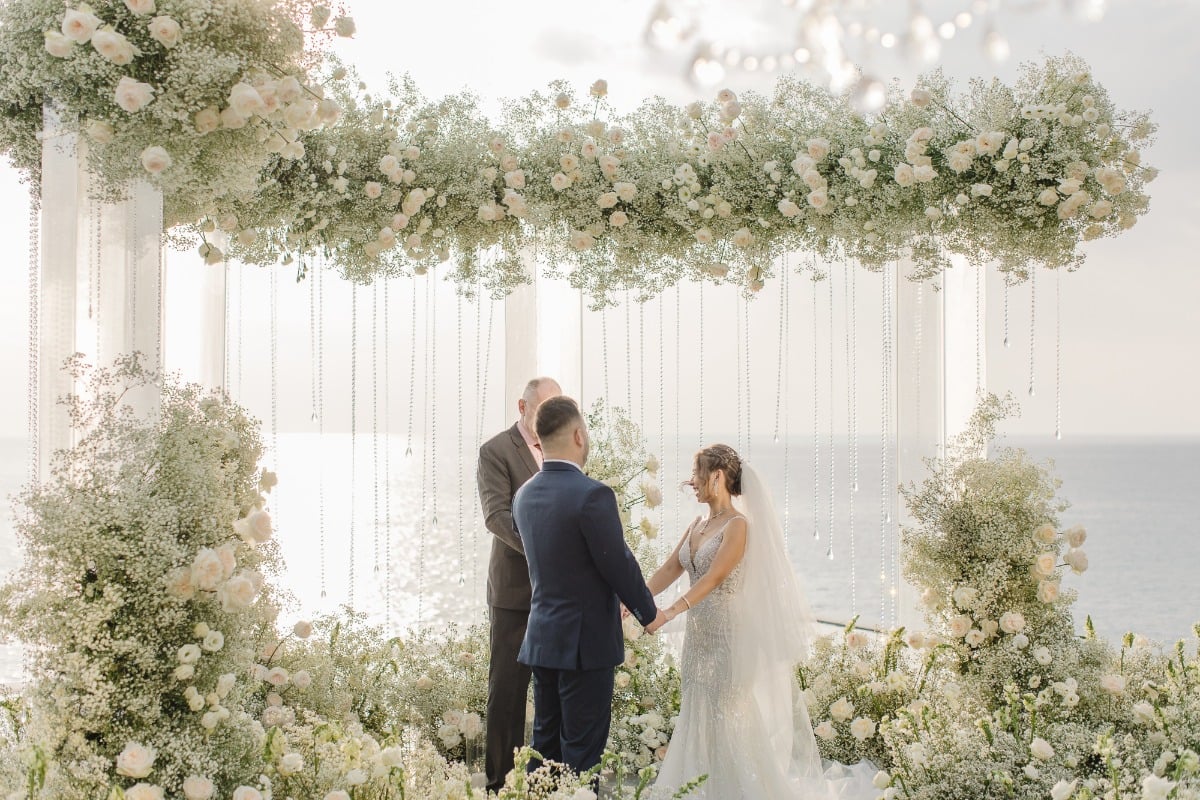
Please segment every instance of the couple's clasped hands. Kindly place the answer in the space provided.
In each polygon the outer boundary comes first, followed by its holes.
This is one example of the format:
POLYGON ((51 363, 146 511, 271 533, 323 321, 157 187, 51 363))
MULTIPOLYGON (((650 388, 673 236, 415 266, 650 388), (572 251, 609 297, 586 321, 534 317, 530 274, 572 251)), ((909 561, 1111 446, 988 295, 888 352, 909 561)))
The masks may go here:
MULTIPOLYGON (((664 610, 658 607, 655 619, 650 623, 644 626, 644 631, 649 634, 653 634, 674 618, 675 614, 669 610, 664 610)), ((630 615, 629 611, 622 603, 621 610, 621 618, 623 620, 630 615)))

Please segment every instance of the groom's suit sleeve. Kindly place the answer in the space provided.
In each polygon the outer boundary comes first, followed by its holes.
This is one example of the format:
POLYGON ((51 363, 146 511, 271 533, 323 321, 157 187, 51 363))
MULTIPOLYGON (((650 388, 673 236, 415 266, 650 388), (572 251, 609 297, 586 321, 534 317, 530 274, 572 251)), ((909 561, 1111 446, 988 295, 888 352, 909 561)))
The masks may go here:
POLYGON ((653 597, 646 585, 641 569, 625 542, 615 495, 610 487, 598 485, 591 489, 584 503, 582 518, 583 537, 590 554, 598 570, 626 607, 643 626, 650 624, 657 617, 657 608, 653 597))

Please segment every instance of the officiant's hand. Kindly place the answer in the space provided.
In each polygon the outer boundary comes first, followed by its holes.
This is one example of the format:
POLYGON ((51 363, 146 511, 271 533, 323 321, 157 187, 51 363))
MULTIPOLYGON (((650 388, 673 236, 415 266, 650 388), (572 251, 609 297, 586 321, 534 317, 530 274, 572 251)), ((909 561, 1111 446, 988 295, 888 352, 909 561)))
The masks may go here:
POLYGON ((657 614, 655 619, 648 625, 644 629, 646 633, 653 634, 669 621, 665 612, 661 609, 657 609, 657 614))
POLYGON ((621 603, 620 608, 620 615, 622 620, 626 619, 631 613, 625 605, 621 603))

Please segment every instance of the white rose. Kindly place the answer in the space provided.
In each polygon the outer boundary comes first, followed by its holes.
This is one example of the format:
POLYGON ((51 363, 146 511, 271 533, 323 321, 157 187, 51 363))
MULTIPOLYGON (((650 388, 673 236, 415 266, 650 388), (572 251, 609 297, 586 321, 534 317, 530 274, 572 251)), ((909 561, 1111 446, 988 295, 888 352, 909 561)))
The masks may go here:
POLYGON ((223 648, 224 642, 223 632, 210 630, 203 640, 201 646, 205 650, 211 652, 218 652, 223 648))
POLYGON ((120 79, 115 90, 115 101, 122 109, 130 113, 135 113, 153 100, 155 89, 149 84, 140 82, 126 76, 120 79))
POLYGON ((925 648, 928 643, 925 634, 919 631, 911 631, 906 634, 905 639, 907 646, 915 650, 920 650, 925 648))
POLYGON ((171 166, 173 162, 169 153, 163 148, 159 146, 151 146, 144 149, 141 154, 141 161, 144 168, 149 174, 159 174, 171 166))
POLYGON ((1043 666, 1047 666, 1052 662, 1053 658, 1048 648, 1039 645, 1033 652, 1033 657, 1037 663, 1043 666))
POLYGON ((875 722, 868 718, 860 717, 852 721, 849 729, 852 736, 859 741, 865 741, 873 737, 876 732, 876 726, 875 722))
POLYGON ((819 211, 825 209, 829 203, 829 199, 825 189, 817 189, 806 196, 808 204, 819 211))
POLYGON ((60 58, 68 58, 73 52, 75 42, 68 38, 58 31, 50 30, 44 33, 44 48, 51 55, 60 58))
POLYGON ((217 592, 217 598, 220 602, 223 610, 227 612, 232 612, 247 608, 253 604, 257 591, 252 580, 247 575, 238 575, 223 584, 217 592))
POLYGON ((339 37, 348 38, 353 36, 356 31, 356 26, 354 21, 351 17, 341 16, 334 19, 333 24, 334 31, 339 37))
POLYGON ((805 145, 809 155, 813 159, 818 161, 824 159, 830 153, 830 142, 825 138, 813 138, 806 141, 805 145))
POLYGON ((1053 603, 1059 598, 1059 584, 1054 581, 1045 580, 1039 582, 1037 594, 1039 600, 1044 603, 1053 603))
POLYGON ((864 632, 857 630, 853 630, 844 635, 846 647, 852 650, 859 650, 866 646, 868 642, 868 637, 864 632))
POLYGON ((836 732, 830 721, 826 720, 817 725, 814 731, 815 735, 824 740, 830 740, 836 737, 836 732))
POLYGON ((124 797, 128 800, 163 800, 164 793, 162 788, 151 784, 143 783, 138 783, 124 791, 124 797))
POLYGON ((553 189, 557 191, 562 191, 571 185, 571 179, 561 171, 553 175, 550 182, 553 189))
POLYGON ((1051 800, 1067 800, 1073 795, 1078 783, 1078 778, 1069 782, 1065 780, 1058 781, 1051 789, 1051 800))
MULTIPOLYGON (((1056 205, 1059 200, 1059 193, 1054 189, 1049 187, 1042 190, 1037 199, 1040 204, 1048 207, 1056 205)), ((1053 531, 1052 526, 1049 530, 1053 531)))
POLYGON ((133 14, 143 16, 149 14, 154 13, 156 9, 155 0, 124 0, 124 4, 133 14))
POLYGON ((301 771, 304 767, 304 760, 302 754, 293 752, 286 754, 279 760, 278 769, 281 776, 289 776, 301 771))
POLYGON ((156 756, 155 750, 136 742, 128 742, 123 750, 116 758, 116 770, 118 774, 134 778, 143 778, 149 775, 152 770, 156 756))
POLYGON ((1020 650, 1025 649, 1029 644, 1029 638, 1023 633, 1017 633, 1012 640, 1013 646, 1020 650))
POLYGON ((1101 677, 1099 683, 1101 689, 1114 695, 1120 695, 1124 693, 1126 686, 1126 682, 1124 676, 1113 674, 1109 674, 1101 677))
POLYGON ((1088 559, 1086 553, 1082 550, 1077 549, 1069 551, 1064 560, 1076 574, 1083 574, 1088 568, 1088 559))
POLYGON ((977 629, 972 629, 964 636, 964 640, 967 645, 973 647, 978 647, 983 644, 986 638, 983 632, 977 629))
POLYGON ((956 606, 963 609, 970 609, 974 608, 978 600, 978 591, 972 587, 966 586, 959 586, 953 593, 952 597, 956 606))
POLYGON ((950 620, 949 629, 950 635, 956 638, 961 638, 966 636, 973 626, 973 620, 969 615, 961 614, 950 620))
POLYGON ((273 532, 272 521, 269 513, 260 509, 253 509, 243 518, 234 522, 234 530, 248 543, 264 543, 272 537, 273 532))
POLYGON ((914 105, 921 107, 925 107, 929 105, 932 99, 932 95, 928 90, 917 88, 911 91, 911 99, 914 105))
POLYGON ((1039 737, 1035 737, 1032 741, 1030 747, 1031 754, 1036 758, 1043 761, 1048 760, 1055 755, 1055 750, 1047 741, 1039 737))
POLYGON ((609 220, 610 225, 614 227, 621 227, 629 222, 629 216, 623 211, 618 210, 610 215, 609 220))
POLYGON ((263 800, 261 793, 253 787, 242 785, 235 789, 232 796, 232 800, 263 800))
POLYGON ((185 780, 182 787, 186 800, 210 800, 215 791, 215 787, 211 780, 202 776, 192 775, 185 780))
POLYGON ((1134 704, 1132 708, 1133 717, 1134 721, 1144 725, 1153 725, 1156 721, 1156 711, 1154 707, 1150 702, 1143 701, 1134 704))
POLYGON ((748 247, 753 241, 754 237, 747 227, 743 227, 734 232, 732 239, 734 245, 740 247, 748 247))
POLYGON ((1064 535, 1068 543, 1071 548, 1078 548, 1086 541, 1087 535, 1086 530, 1081 526, 1073 526, 1065 531, 1064 535))
POLYGON ((927 183, 932 181, 939 175, 930 164, 923 164, 915 167, 913 171, 915 180, 920 183, 927 183))
POLYGON ((1047 576, 1053 574, 1057 561, 1057 555, 1053 552, 1043 552, 1035 559, 1035 569, 1040 575, 1047 576))
POLYGON ((178 45, 182 37, 181 27, 177 21, 168 16, 157 16, 148 23, 148 30, 151 37, 165 47, 169 49, 178 45))
POLYGON ((1005 633, 1014 634, 1019 633, 1026 627, 1026 622, 1021 612, 1011 611, 1002 614, 999 620, 999 626, 1005 633))
POLYGON ((608 91, 608 86, 606 80, 600 79, 594 82, 589 89, 589 94, 594 97, 598 98, 606 96, 608 91))
POLYGON ((266 113, 266 104, 259 91, 249 84, 242 82, 238 82, 231 88, 228 101, 230 106, 238 115, 245 118, 266 113))
POLYGON ((881 790, 888 788, 891 782, 891 776, 885 771, 878 771, 872 781, 874 787, 881 790))
POLYGON ((902 187, 912 186, 915 181, 915 177, 912 166, 906 163, 901 163, 896 166, 894 172, 894 179, 896 183, 902 187))
POLYGON ((789 219, 799 215, 801 211, 800 207, 795 204, 792 200, 786 198, 778 202, 777 207, 781 214, 789 219))
POLYGON ((1088 209, 1088 214, 1095 219, 1102 219, 1112 214, 1115 209, 1111 201, 1102 199, 1095 202, 1088 209))
POLYGON ((711 244, 714 240, 714 235, 710 229, 706 227, 702 227, 695 232, 696 241, 701 244, 711 244))
POLYGON ((290 678, 289 672, 283 667, 276 666, 271 668, 267 673, 264 680, 274 686, 281 686, 285 685, 289 682, 290 678))
POLYGON ((198 661, 201 656, 201 650, 197 645, 189 643, 179 648, 177 655, 179 662, 183 664, 193 664, 198 661))
POLYGON ((167 576, 166 591, 172 597, 183 600, 188 600, 193 597, 195 588, 192 583, 191 570, 185 567, 173 569, 167 576))
POLYGON ((721 262, 714 262, 704 266, 704 271, 708 274, 718 279, 726 276, 730 270, 729 265, 721 262))
POLYGON ((602 194, 598 197, 596 202, 598 207, 602 209, 606 209, 615 207, 619 201, 617 194, 610 191, 602 194))
POLYGON ((313 627, 311 622, 301 620, 294 624, 293 631, 294 635, 302 639, 307 639, 313 632, 313 627))
POLYGON ((190 664, 181 664, 174 670, 173 675, 176 680, 183 681, 191 679, 194 675, 194 665, 190 664))
POLYGON ((595 244, 595 238, 592 233, 586 230, 576 230, 571 233, 569 240, 571 247, 579 251, 583 251, 591 249, 595 244))
POLYGON ((308 688, 312 683, 312 679, 310 673, 306 670, 300 670, 292 675, 292 682, 297 688, 302 690, 308 688))
POLYGON ((854 712, 854 706, 852 702, 845 697, 841 697, 830 706, 829 711, 830 715, 834 720, 843 721, 850 719, 854 712))
POLYGON ((1035 540, 1045 543, 1051 543, 1055 541, 1057 534, 1053 526, 1048 523, 1045 523, 1037 528, 1034 532, 1034 536, 1035 540))
POLYGON ((345 790, 337 790, 329 792, 325 797, 324 800, 351 800, 350 796, 345 790))
POLYGON ((993 188, 990 184, 982 183, 972 184, 971 191, 972 197, 990 197, 992 194, 993 188))
POLYGON ((79 9, 67 9, 60 29, 64 37, 78 43, 84 43, 88 41, 101 25, 101 20, 91 12, 79 9))

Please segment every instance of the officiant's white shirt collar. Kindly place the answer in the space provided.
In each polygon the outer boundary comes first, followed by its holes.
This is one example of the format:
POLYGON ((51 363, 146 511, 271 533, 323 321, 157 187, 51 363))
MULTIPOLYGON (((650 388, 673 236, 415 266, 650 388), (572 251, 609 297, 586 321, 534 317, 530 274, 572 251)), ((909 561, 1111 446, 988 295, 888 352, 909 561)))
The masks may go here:
POLYGON ((543 461, 544 464, 555 463, 559 463, 568 464, 581 472, 583 471, 581 467, 577 464, 575 462, 564 459, 550 459, 548 458, 543 461))

